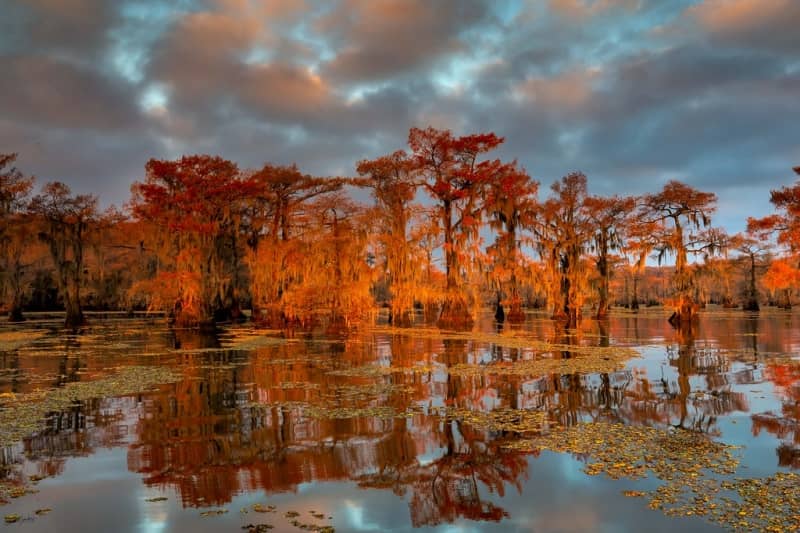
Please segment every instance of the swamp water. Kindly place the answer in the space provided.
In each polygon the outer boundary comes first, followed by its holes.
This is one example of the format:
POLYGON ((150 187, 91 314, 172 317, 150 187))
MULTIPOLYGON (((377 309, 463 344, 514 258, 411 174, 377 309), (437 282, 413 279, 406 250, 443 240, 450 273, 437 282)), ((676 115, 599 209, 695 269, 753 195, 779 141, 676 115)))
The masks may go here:
POLYGON ((79 335, 65 335, 54 321, 38 319, 0 329, 0 500, 1 528, 9 531, 156 532, 179 531, 407 531, 415 528, 445 531, 713 531, 724 529, 792 531, 800 524, 800 399, 800 317, 770 310, 757 314, 721 310, 705 312, 691 335, 671 329, 660 310, 637 314, 615 313, 605 325, 586 319, 578 332, 556 332, 551 321, 532 313, 522 326, 498 331, 488 317, 470 333, 376 327, 345 338, 290 338, 233 325, 212 338, 167 329, 159 320, 95 318, 79 335))

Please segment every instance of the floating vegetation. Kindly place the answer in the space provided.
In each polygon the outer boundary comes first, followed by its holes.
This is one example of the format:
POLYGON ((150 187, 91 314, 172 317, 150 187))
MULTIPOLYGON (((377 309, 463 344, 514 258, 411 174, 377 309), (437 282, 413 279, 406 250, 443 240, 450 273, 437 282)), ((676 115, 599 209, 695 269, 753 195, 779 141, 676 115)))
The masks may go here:
POLYGON ((647 492, 634 490, 625 490, 627 491, 623 491, 623 495, 627 497, 645 497, 649 494, 647 492))
POLYGON ((371 417, 383 419, 388 419, 398 417, 398 413, 392 406, 349 407, 322 407, 310 405, 304 409, 304 413, 310 418, 321 419, 344 419, 364 417, 371 417))
MULTIPOLYGON (((20 480, 14 481, 4 480, 0 480, 0 506, 9 503, 9 499, 14 499, 22 497, 28 494, 35 494, 39 492, 38 490, 31 487, 31 485, 36 485, 43 477, 35 475, 28 477, 27 483, 20 480)), ((7 469, 3 474, 12 471, 12 467, 6 467, 7 469)))
POLYGON ((337 401, 353 401, 370 400, 385 395, 410 393, 414 391, 414 388, 408 385, 389 383, 370 383, 362 385, 338 385, 330 392, 325 395, 326 399, 337 401))
POLYGON ((334 368, 336 362, 333 358, 319 355, 306 355, 294 357, 261 357, 253 364, 258 365, 265 365, 283 367, 294 365, 299 365, 305 367, 314 367, 322 369, 329 369, 334 368))
MULTIPOLYGON (((320 533, 334 533, 335 531, 334 527, 301 522, 298 518, 302 515, 296 511, 291 510, 284 513, 284 517, 288 519, 290 524, 298 529, 320 533)), ((316 519, 320 520, 325 519, 325 514, 311 510, 309 513, 316 519)), ((275 509, 275 506, 268 506, 272 513, 275 509)), ((242 528, 244 529, 254 526, 249 525, 242 528)), ((258 531, 257 529, 251 531, 258 531)), ((269 526, 270 529, 273 526, 269 526)))
POLYGON ((27 487, 22 485, 12 486, 6 493, 8 496, 15 499, 23 496, 27 494, 34 494, 40 491, 27 487))
POLYGON ((34 513, 38 516, 42 516, 47 514, 53 510, 49 508, 41 508, 34 511, 34 513))
POLYGON ((18 522, 21 518, 22 517, 18 514, 9 514, 4 516, 4 519, 6 523, 13 523, 18 522))
POLYGON ((296 519, 288 521, 291 525, 301 530, 314 532, 319 533, 334 533, 335 529, 331 526, 324 526, 311 523, 304 523, 296 519))
POLYGON ((458 340, 469 342, 492 344, 503 347, 525 349, 529 350, 535 354, 535 359, 526 359, 513 362, 496 362, 488 364, 459 364, 447 368, 422 364, 407 367, 370 365, 334 370, 328 373, 335 376, 373 378, 399 373, 425 374, 440 369, 452 375, 463 376, 495 375, 502 376, 515 375, 519 376, 540 375, 552 373, 568 374, 579 373, 609 373, 622 369, 630 359, 640 357, 639 352, 629 347, 617 346, 596 346, 549 343, 515 331, 502 334, 467 332, 451 332, 434 329, 410 328, 375 328, 374 332, 381 332, 418 338, 442 340, 458 340))
POLYGON ((509 409, 501 409, 485 412, 461 408, 445 407, 431 410, 431 414, 440 416, 448 420, 458 420, 465 423, 478 430, 495 431, 509 431, 521 434, 525 433, 538 432, 557 426, 555 422, 548 420, 547 413, 540 411, 509 409))
POLYGON ((651 495, 650 508, 659 509, 669 516, 698 516, 727 528, 735 530, 753 530, 775 532, 800 531, 800 475, 793 472, 784 473, 780 472, 771 477, 750 479, 738 478, 733 480, 705 479, 688 483, 675 480, 659 487, 651 495))
POLYGON ((218 509, 214 510, 204 511, 200 513, 200 516, 204 518, 226 514, 229 511, 226 509, 218 509))
POLYGON ((581 424, 545 434, 534 440, 522 440, 511 443, 505 447, 520 450, 547 450, 590 457, 584 471, 590 475, 605 474, 613 479, 626 478, 643 478, 650 472, 659 479, 669 481, 678 479, 682 481, 702 477, 706 471, 721 474, 733 474, 740 463, 733 453, 734 447, 713 441, 704 435, 686 430, 665 430, 643 426, 634 426, 615 423, 595 422, 581 424))
POLYGON ((535 439, 519 440, 505 446, 517 450, 548 450, 585 457, 587 461, 584 471, 590 475, 604 474, 613 479, 625 478, 636 479, 652 476, 663 482, 654 491, 646 492, 632 490, 622 493, 630 497, 649 497, 649 506, 671 516, 699 516, 730 528, 775 531, 800 530, 800 487, 798 474, 777 474, 773 478, 725 481, 718 477, 734 474, 740 462, 734 454, 735 447, 712 441, 705 435, 686 430, 665 430, 648 427, 599 422, 582 424, 547 434, 535 439), (737 499, 723 496, 725 490, 738 493, 737 499))
POLYGON ((416 338, 439 340, 455 340, 491 344, 501 347, 510 348, 527 349, 538 352, 568 352, 573 355, 582 355, 617 358, 624 360, 640 356, 639 352, 633 348, 621 346, 611 346, 605 347, 560 343, 550 343, 537 338, 528 333, 517 331, 512 331, 501 333, 469 332, 458 332, 427 328, 410 328, 376 327, 373 332, 400 335, 416 338))
POLYGON ((626 351, 615 352, 602 348, 587 348, 578 357, 540 357, 536 359, 511 362, 500 362, 488 364, 459 364, 446 368, 427 365, 417 365, 406 367, 371 365, 329 371, 330 375, 346 377, 375 378, 400 373, 426 374, 439 369, 455 376, 480 376, 485 375, 508 376, 522 376, 541 375, 553 373, 565 374, 584 373, 609 373, 622 369, 631 357, 626 351))
POLYGON ((227 329, 224 334, 220 336, 221 348, 231 350, 251 350, 267 346, 274 346, 288 343, 286 338, 282 337, 282 331, 278 330, 233 329, 227 329))
MULTIPOLYGON (((721 482, 721 489, 735 492, 737 499, 723 498, 711 516, 712 520, 725 526, 742 529, 753 529, 772 532, 800 530, 800 475, 794 472, 779 472, 772 476, 758 479, 739 479, 721 482)), ((681 508, 675 508, 679 513, 681 508)))
POLYGON ((327 373, 333 376, 350 377, 374 378, 399 373, 426 374, 432 372, 435 368, 428 365, 417 365, 406 367, 373 365, 375 364, 331 371, 327 373))
POLYGON ((12 351, 24 346, 31 344, 35 341, 45 336, 47 332, 43 330, 15 330, 13 331, 0 331, 0 352, 5 351, 12 351))
POLYGON ((274 526, 264 523, 259 524, 248 524, 242 527, 242 529, 248 531, 248 533, 264 533, 274 528, 274 526))
POLYGON ((417 414, 423 414, 423 409, 418 406, 410 406, 404 410, 399 411, 393 407, 389 406, 338 407, 329 407, 311 404, 307 402, 290 401, 265 404, 254 403, 249 405, 251 409, 269 409, 273 408, 298 409, 302 411, 303 415, 311 419, 326 420, 347 419, 365 417, 371 417, 380 419, 409 418, 417 414))
POLYGON ((506 362, 483 365, 469 364, 458 364, 447 369, 448 373, 455 376, 479 376, 484 375, 507 376, 524 376, 541 375, 554 373, 563 374, 581 373, 585 374, 598 373, 611 373, 621 369, 629 357, 614 357, 606 355, 594 354, 596 355, 583 355, 578 357, 560 358, 544 357, 532 360, 527 360, 510 363, 506 362))
POLYGON ((44 390, 16 395, 13 399, 0 406, 0 446, 8 446, 42 429, 42 423, 47 414, 67 410, 77 403, 91 399, 142 393, 160 384, 178 381, 182 377, 170 369, 159 367, 128 366, 121 369, 115 374, 92 381, 69 383, 61 388, 44 390))
POLYGON ((275 512, 276 511, 276 507, 272 505, 266 505, 258 504, 259 503, 251 505, 251 509, 256 512, 265 513, 275 512))
POLYGON ((283 382, 272 387, 273 388, 285 390, 293 389, 306 390, 316 390, 320 388, 320 386, 318 383, 304 382, 283 382))

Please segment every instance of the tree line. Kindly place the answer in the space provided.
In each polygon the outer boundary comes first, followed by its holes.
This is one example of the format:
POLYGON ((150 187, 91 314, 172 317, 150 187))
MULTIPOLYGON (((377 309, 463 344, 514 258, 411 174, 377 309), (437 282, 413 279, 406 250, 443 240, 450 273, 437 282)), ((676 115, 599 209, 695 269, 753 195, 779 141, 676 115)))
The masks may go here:
POLYGON ((676 326, 690 325, 708 293, 709 279, 720 285, 723 304, 732 305, 731 270, 744 264, 743 308, 758 310, 760 284, 787 306, 800 279, 797 251, 800 240, 800 183, 771 192, 776 214, 748 221, 748 233, 731 235, 712 225, 717 195, 672 180, 659 191, 637 196, 599 196, 589 194, 586 175, 574 171, 554 183, 542 199, 539 184, 515 161, 503 161, 491 155, 505 140, 490 132, 458 136, 447 130, 411 128, 406 148, 356 165, 354 176, 327 178, 306 175, 297 166, 266 165, 253 171, 218 156, 200 155, 146 162, 144 179, 132 185, 132 196, 124 211, 113 207, 101 212, 94 195, 75 194, 62 182, 47 183, 34 195, 34 179, 14 166, 16 154, 0 155, 0 253, 3 303, 11 320, 22 320, 23 310, 62 305, 70 328, 84 323, 83 308, 162 311, 177 325, 200 328, 240 318, 248 307, 253 321, 267 327, 346 327, 368 316, 379 305, 387 307, 393 324, 410 325, 416 309, 443 326, 469 326, 479 306, 491 302, 500 321, 521 322, 525 304, 545 307, 554 319, 573 328, 589 306, 594 317, 604 319, 617 298, 612 295, 613 281, 625 278, 625 305, 637 308, 639 284, 647 281, 647 258, 670 263, 668 290, 662 290, 658 301, 673 311, 670 321, 676 326), (364 205, 353 200, 352 188, 368 190, 373 202, 364 205))

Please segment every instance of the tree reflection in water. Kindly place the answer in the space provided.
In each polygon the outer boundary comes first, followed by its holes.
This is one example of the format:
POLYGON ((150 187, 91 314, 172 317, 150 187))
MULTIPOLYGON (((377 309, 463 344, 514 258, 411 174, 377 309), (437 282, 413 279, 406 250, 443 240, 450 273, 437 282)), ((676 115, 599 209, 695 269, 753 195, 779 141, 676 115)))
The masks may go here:
POLYGON ((779 414, 772 412, 760 413, 752 415, 752 431, 754 436, 758 436, 761 432, 765 431, 774 435, 782 441, 776 451, 779 465, 800 468, 800 366, 795 362, 784 361, 780 362, 769 362, 765 370, 767 377, 776 385, 782 400, 779 414))
MULTIPOLYGON (((183 370, 185 378, 156 392, 122 398, 94 400, 48 417, 45 431, 24 440, 20 447, 6 449, 0 459, 7 477, 15 476, 13 466, 28 460, 42 476, 58 475, 69 456, 90 456, 98 447, 128 446, 128 469, 142 474, 146 486, 176 489, 186 507, 224 505, 238 494, 262 490, 268 493, 295 492, 302 483, 351 480, 364 489, 387 489, 407 501, 413 526, 433 525, 462 519, 499 521, 512 512, 499 501, 510 490, 522 491, 528 479, 529 456, 502 447, 519 433, 488 430, 466 416, 450 420, 431 413, 431 408, 451 407, 463 412, 488 412, 498 409, 520 409, 543 412, 562 427, 597 420, 666 428, 671 426, 718 435, 720 416, 750 410, 748 396, 736 386, 765 379, 774 383, 781 400, 775 412, 753 414, 753 436, 765 431, 780 439, 779 465, 799 467, 800 370, 793 361, 759 361, 760 354, 793 349, 789 340, 779 345, 775 338, 783 325, 768 321, 705 321, 699 331, 667 329, 658 321, 629 315, 598 324, 590 321, 579 330, 560 331, 545 320, 526 324, 540 338, 567 345, 662 344, 666 346, 650 367, 634 360, 626 370, 600 374, 450 374, 445 369, 458 364, 509 364, 537 357, 581 357, 563 347, 550 354, 474 341, 417 337, 379 332, 340 341, 300 340, 246 351, 221 349, 218 341, 177 331, 157 338, 166 347, 179 350, 167 360, 183 370), (330 371, 370 365, 397 367, 395 372, 376 375, 342 375, 330 371), (307 407, 344 409, 336 416, 311 416, 307 407), (403 417, 369 413, 376 407, 388 407, 403 417)), ((77 380, 104 367, 104 360, 83 350, 83 341, 70 340, 62 356, 33 363, 17 354, 3 359, 5 366, 77 380)), ((122 360, 145 364, 127 352, 122 360)), ((153 332, 143 332, 152 348, 153 332)))

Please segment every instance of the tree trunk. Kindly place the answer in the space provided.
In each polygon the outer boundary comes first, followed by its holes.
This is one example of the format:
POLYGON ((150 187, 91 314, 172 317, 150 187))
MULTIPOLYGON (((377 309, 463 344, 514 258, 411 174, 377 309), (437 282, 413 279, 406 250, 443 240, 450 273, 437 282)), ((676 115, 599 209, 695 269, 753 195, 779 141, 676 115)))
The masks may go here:
POLYGON ((751 255, 750 258, 749 281, 747 300, 744 306, 744 310, 751 311, 759 311, 760 309, 758 301, 756 283, 756 272, 755 255, 751 255))
POLYGON ((639 310, 638 289, 638 274, 634 273, 632 277, 632 300, 630 306, 631 309, 635 310, 639 310))
POLYGON ((564 268, 564 280, 562 287, 564 302, 564 312, 566 319, 565 327, 571 329, 576 328, 581 316, 579 285, 579 278, 580 274, 579 269, 580 251, 576 246, 571 246, 568 252, 569 254, 562 264, 564 268))
POLYGON ((459 287, 460 278, 457 252, 455 246, 452 223, 452 207, 450 201, 445 201, 443 205, 444 214, 443 218, 444 230, 444 246, 446 269, 446 293, 441 312, 437 324, 441 327, 468 327, 472 325, 473 321, 468 305, 459 287))
POLYGON ((677 308, 669 318, 669 322, 673 327, 682 329, 691 328, 691 326, 697 318, 697 306, 691 297, 692 296, 685 295, 680 297, 677 308))
POLYGON ((450 293, 442 306, 441 313, 437 322, 438 327, 458 328, 458 329, 472 327, 473 320, 466 300, 459 294, 450 293))
POLYGON ((397 310, 391 309, 390 312, 390 324, 399 327, 411 327, 413 324, 413 318, 412 311, 408 309, 397 310))
POLYGON ((607 318, 609 310, 609 280, 608 263, 605 256, 601 256, 597 261, 598 272, 600 275, 600 284, 598 288, 598 305, 596 315, 596 319, 601 320, 607 318))
POLYGON ((25 320, 23 313, 22 306, 16 304, 12 304, 9 313, 9 322, 21 322, 25 320))
POLYGON ((18 265, 12 275, 12 300, 9 313, 9 322, 21 322, 25 320, 23 315, 22 300, 23 295, 22 291, 21 274, 19 266, 18 265))
POLYGON ((497 296, 494 318, 497 322, 501 323, 505 322, 506 314, 502 302, 502 294, 499 290, 497 296))
POLYGON ((567 314, 567 320, 565 326, 568 329, 573 329, 577 327, 580 315, 577 309, 573 307, 570 307, 567 314))
POLYGON ((495 312, 494 317, 497 322, 502 324, 506 318, 506 314, 502 302, 498 301, 495 308, 495 312))
POLYGON ((75 294, 65 295, 64 302, 66 314, 65 323, 65 327, 72 329, 82 326, 85 322, 84 316, 78 300, 75 294))
POLYGON ((424 321, 428 324, 432 324, 436 322, 439 312, 439 308, 437 304, 431 302, 424 304, 423 309, 424 317, 424 321))
POLYGON ((505 315, 505 319, 510 323, 516 324, 524 322, 525 318, 524 312, 522 308, 522 301, 517 291, 514 291, 511 296, 509 302, 509 311, 505 315))

